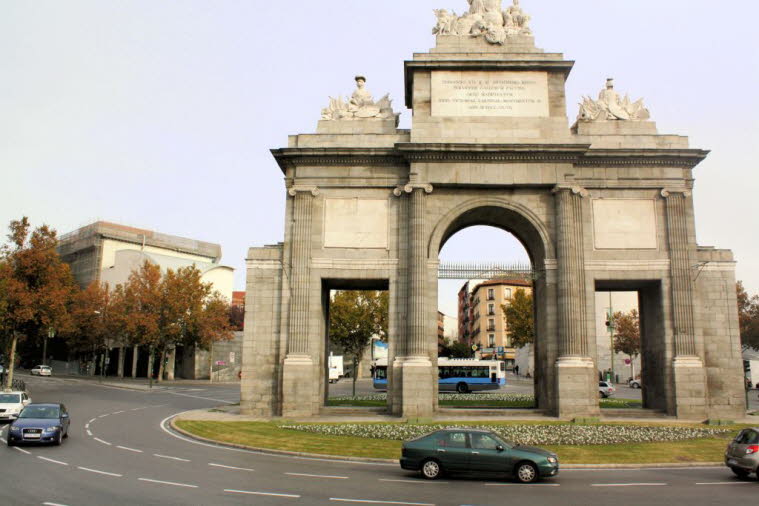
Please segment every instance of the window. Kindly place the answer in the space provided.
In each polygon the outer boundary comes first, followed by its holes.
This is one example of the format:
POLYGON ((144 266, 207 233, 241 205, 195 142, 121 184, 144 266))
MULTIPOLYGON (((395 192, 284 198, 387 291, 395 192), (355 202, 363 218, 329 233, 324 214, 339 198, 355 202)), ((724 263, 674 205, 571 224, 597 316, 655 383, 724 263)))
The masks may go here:
POLYGON ((504 294, 505 298, 510 299, 512 296, 512 289, 510 288, 505 288, 504 290, 504 294))
POLYGON ((451 433, 444 434, 442 438, 438 439, 438 446, 442 447, 453 448, 467 448, 466 434, 462 432, 449 432, 451 433))
POLYGON ((488 331, 494 331, 495 329, 495 321, 493 318, 489 318, 491 319, 488 319, 488 331))
POLYGON ((487 296, 488 300, 494 300, 494 289, 490 288, 487 291, 487 296))
POLYGON ((494 347, 495 345, 495 334, 489 334, 489 347, 494 347))
POLYGON ((470 437, 471 437, 471 442, 472 448, 477 449, 481 449, 496 450, 500 443, 488 434, 473 433, 470 437))
POLYGON ((494 315, 495 313, 495 305, 491 303, 492 304, 488 304, 488 315, 494 315))

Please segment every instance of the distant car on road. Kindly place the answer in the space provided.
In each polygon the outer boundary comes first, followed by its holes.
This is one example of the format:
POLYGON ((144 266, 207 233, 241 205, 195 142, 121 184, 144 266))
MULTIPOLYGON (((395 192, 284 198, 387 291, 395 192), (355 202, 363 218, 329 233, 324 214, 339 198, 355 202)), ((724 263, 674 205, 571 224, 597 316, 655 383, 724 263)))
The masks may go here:
POLYGON ((0 392, 0 421, 5 420, 11 421, 16 419, 23 408, 31 402, 31 400, 25 391, 8 391, 6 392, 0 392))
POLYGON ((51 376, 52 374, 52 369, 50 366, 44 365, 38 365, 31 369, 30 374, 32 375, 47 376, 51 376))
POLYGON ((759 473, 759 428, 749 428, 741 431, 731 443, 730 442, 725 453, 725 463, 737 477, 746 478, 752 473, 759 473))
POLYGON ((629 387, 633 388, 634 389, 641 389, 642 385, 642 381, 639 377, 638 379, 630 379, 629 382, 629 387))
POLYGON ((70 421, 69 415, 64 405, 57 403, 33 403, 27 405, 21 412, 18 417, 9 427, 7 442, 8 446, 13 446, 19 443, 32 443, 36 444, 47 443, 60 445, 63 439, 68 437, 70 421))
POLYGON ((461 429, 445 429, 405 442, 402 447, 401 467, 407 470, 420 471, 423 477, 430 480, 438 479, 444 473, 468 473, 508 475, 523 483, 533 483, 541 478, 557 476, 559 470, 559 462, 556 454, 539 448, 518 445, 505 441, 489 430, 461 429))
POLYGON ((613 395, 616 390, 612 383, 607 381, 599 381, 599 393, 600 397, 604 398, 608 398, 609 396, 613 395))

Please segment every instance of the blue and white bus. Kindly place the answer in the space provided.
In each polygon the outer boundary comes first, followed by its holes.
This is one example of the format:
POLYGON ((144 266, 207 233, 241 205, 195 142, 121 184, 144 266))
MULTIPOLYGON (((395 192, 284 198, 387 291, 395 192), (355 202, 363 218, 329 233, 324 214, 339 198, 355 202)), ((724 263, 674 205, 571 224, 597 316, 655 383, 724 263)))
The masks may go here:
MULTIPOLYGON (((492 360, 462 359, 453 359, 440 357, 438 363, 439 391, 465 393, 474 391, 495 390, 506 384, 505 374, 507 369, 504 361, 492 360)), ((373 385, 376 390, 387 390, 387 359, 378 359, 374 365, 373 385)))

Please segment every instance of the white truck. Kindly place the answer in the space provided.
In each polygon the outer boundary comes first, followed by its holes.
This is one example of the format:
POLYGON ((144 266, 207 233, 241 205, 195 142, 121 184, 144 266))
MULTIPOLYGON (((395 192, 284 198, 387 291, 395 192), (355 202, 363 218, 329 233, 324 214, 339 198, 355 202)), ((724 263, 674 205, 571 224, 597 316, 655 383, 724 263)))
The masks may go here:
POLYGON ((344 375, 343 362, 343 356, 335 356, 330 353, 328 360, 329 373, 328 375, 329 383, 335 383, 344 375))
POLYGON ((745 376, 750 380, 752 388, 759 388, 759 360, 744 360, 745 376))

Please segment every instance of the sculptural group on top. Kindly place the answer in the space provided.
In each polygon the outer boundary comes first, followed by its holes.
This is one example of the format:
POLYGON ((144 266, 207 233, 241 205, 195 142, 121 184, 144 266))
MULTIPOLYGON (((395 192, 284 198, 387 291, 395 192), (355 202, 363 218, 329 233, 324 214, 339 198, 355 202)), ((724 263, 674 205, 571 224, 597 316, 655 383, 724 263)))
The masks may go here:
POLYGON ((580 105, 579 120, 588 121, 608 121, 621 120, 644 121, 650 119, 650 111, 645 108, 642 98, 633 103, 627 94, 623 99, 614 89, 613 79, 607 79, 606 88, 600 92, 598 100, 594 100, 588 97, 584 97, 583 101, 580 105))
POLYGON ((387 119, 396 118, 400 115, 393 112, 391 101, 388 94, 375 103, 371 94, 366 88, 366 78, 362 76, 355 76, 356 90, 346 102, 340 95, 337 99, 330 97, 330 105, 322 110, 322 120, 346 120, 369 119, 387 119))
POLYGON ((532 35, 529 25, 531 17, 523 11, 518 0, 513 0, 513 5, 504 10, 502 6, 502 0, 467 0, 470 6, 469 11, 460 17, 453 11, 439 9, 434 11, 438 19, 438 23, 433 29, 433 34, 482 37, 492 44, 504 44, 508 38, 516 36, 528 36, 532 35))

